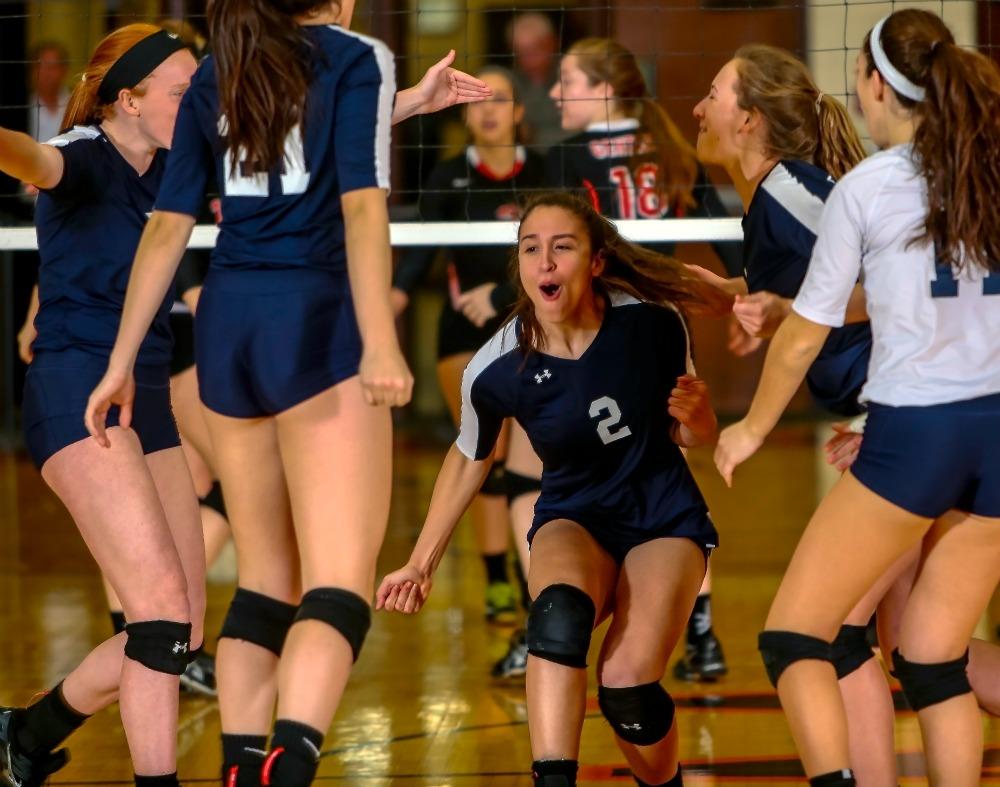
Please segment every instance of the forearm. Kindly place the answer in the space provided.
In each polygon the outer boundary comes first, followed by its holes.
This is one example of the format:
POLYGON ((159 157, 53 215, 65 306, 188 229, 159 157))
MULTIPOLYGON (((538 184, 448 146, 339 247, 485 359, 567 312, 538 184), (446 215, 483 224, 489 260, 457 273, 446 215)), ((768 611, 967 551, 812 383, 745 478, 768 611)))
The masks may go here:
POLYGON ((415 87, 409 88, 397 91, 391 119, 391 123, 395 125, 417 114, 420 114, 423 101, 419 93, 415 87))
POLYGON ((364 189, 343 195, 347 262, 350 285, 359 328, 365 348, 381 346, 388 342, 397 343, 393 312, 389 295, 392 275, 391 252, 389 242, 388 217, 385 195, 381 189, 364 189))
POLYGON ((745 295, 749 294, 748 286, 745 278, 741 277, 733 277, 726 279, 726 283, 722 288, 722 289, 732 295, 745 295))
POLYGON ((39 288, 37 283, 32 289, 28 310, 25 318, 24 325, 32 325, 38 313, 39 307, 39 288))
POLYGON ((716 441, 718 434, 717 424, 713 429, 698 433, 696 433, 687 426, 677 423, 672 431, 672 438, 677 445, 682 448, 691 448, 707 444, 711 444, 716 441))
POLYGON ((433 575, 437 568, 458 522, 477 494, 493 463, 493 456, 481 461, 475 461, 468 458, 453 444, 447 454, 437 478, 425 522, 408 562, 427 577, 433 575))
POLYGON ((181 214, 156 211, 152 215, 142 235, 130 276, 119 331, 108 367, 131 369, 141 344, 172 282, 195 222, 194 218, 181 214))
POLYGON ((863 286, 860 284, 856 284, 853 289, 848 303, 845 315, 845 322, 850 324, 870 321, 869 315, 867 309, 867 301, 863 286))
POLYGON ((20 181, 34 185, 40 188, 51 188, 57 184, 62 174, 62 155, 53 147, 40 144, 27 134, 0 128, 0 170, 20 181))
POLYGON ((775 334, 768 351, 761 379, 745 421, 750 429, 762 439, 772 430, 801 384, 810 366, 815 359, 830 331, 829 327, 813 323, 792 312, 775 334))

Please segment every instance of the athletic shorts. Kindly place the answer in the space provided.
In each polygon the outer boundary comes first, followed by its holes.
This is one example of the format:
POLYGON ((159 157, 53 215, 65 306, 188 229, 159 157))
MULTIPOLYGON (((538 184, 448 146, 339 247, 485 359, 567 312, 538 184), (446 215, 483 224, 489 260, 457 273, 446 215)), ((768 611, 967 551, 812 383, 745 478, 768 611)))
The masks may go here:
POLYGON ((914 514, 934 519, 952 509, 988 517, 1000 517, 1000 393, 984 397, 941 405, 895 407, 869 402, 867 420, 859 455, 851 469, 852 474, 865 486, 883 498, 914 514))
POLYGON ((171 312, 170 317, 170 324, 174 339, 170 365, 170 375, 175 376, 181 374, 195 365, 194 329, 194 319, 192 314, 184 312, 177 313, 171 312))
POLYGON ((538 531, 547 523, 560 519, 572 521, 584 528, 607 553, 620 565, 630 550, 645 543, 662 538, 685 538, 693 541, 703 553, 707 561, 713 549, 718 546, 718 534, 706 510, 692 510, 688 514, 658 528, 640 529, 629 527, 606 517, 596 516, 587 512, 572 512, 541 508, 536 504, 534 519, 527 535, 529 547, 538 531))
MULTIPOLYGON (((27 372, 24 389, 23 418, 26 442, 30 456, 39 469, 52 456, 67 446, 89 437, 84 424, 84 414, 90 394, 103 377, 107 368, 107 357, 78 350, 64 350, 55 352, 40 352, 36 354, 27 372)), ((136 433, 145 454, 180 446, 180 438, 170 403, 169 370, 167 364, 137 365, 134 371, 136 390, 131 427, 136 433)), ((119 407, 113 406, 107 415, 106 426, 111 427, 119 425, 119 407)))
POLYGON ((249 418, 276 415, 359 373, 362 346, 346 273, 301 269, 231 271, 210 269, 200 298, 195 328, 198 379, 202 402, 213 411, 230 417, 249 418))
POLYGON ((500 315, 486 322, 482 328, 478 328, 461 313, 454 310, 446 300, 439 319, 437 356, 439 360, 460 354, 477 352, 499 329, 504 319, 500 315))

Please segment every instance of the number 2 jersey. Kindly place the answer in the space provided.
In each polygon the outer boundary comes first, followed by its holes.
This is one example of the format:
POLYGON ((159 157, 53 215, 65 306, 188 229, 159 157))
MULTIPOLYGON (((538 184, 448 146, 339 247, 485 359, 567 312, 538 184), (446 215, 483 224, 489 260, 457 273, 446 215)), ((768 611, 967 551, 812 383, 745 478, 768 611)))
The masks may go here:
POLYGON ((312 70, 303 123, 288 134, 285 143, 285 159, 280 171, 245 173, 238 161, 235 167, 225 143, 226 121, 220 114, 214 59, 206 56, 195 75, 180 107, 167 169, 156 203, 156 209, 197 216, 201 211, 209 178, 214 171, 222 193, 222 223, 212 258, 212 268, 241 269, 309 268, 338 272, 347 270, 341 195, 354 190, 373 187, 388 189, 390 128, 395 89, 394 61, 391 51, 379 41, 332 26, 303 26, 302 30, 309 47, 312 70))
POLYGON ((525 430, 543 465, 542 490, 536 506, 536 520, 566 518, 583 524, 596 520, 626 531, 654 531, 671 524, 679 537, 697 529, 703 532, 708 510, 682 453, 669 434, 676 421, 667 413, 667 399, 679 376, 691 369, 687 330, 677 311, 644 303, 617 292, 611 298, 597 336, 579 359, 564 359, 533 351, 525 355, 517 346, 517 321, 509 322, 472 358, 462 382, 462 415, 457 447, 468 458, 481 461, 492 454, 504 418, 515 417, 525 430))

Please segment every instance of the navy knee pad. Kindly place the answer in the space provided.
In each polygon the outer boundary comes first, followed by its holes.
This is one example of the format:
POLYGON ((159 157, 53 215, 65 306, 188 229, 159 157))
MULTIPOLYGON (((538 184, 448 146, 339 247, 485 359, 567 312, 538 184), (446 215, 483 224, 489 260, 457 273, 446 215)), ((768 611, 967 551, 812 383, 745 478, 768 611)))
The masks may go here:
POLYGON ((219 638, 230 638, 246 641, 264 648, 280 656, 287 633, 295 618, 297 610, 296 606, 253 591, 238 587, 231 603, 219 638))
POLYGON ((893 651, 894 672, 901 685, 908 704, 915 712, 922 709, 971 692, 971 687, 966 671, 968 660, 968 650, 958 659, 948 662, 926 664, 909 662, 902 656, 898 648, 893 651))
POLYGON ((657 681, 632 687, 614 688, 599 686, 598 701, 601 711, 620 739, 635 745, 646 746, 659 742, 668 734, 673 723, 675 712, 675 704, 668 692, 657 681))
POLYGON ((801 660, 818 660, 833 663, 833 647, 830 643, 818 638, 789 631, 762 631, 758 637, 758 647, 771 684, 775 687, 781 675, 792 664, 801 660))
POLYGON ((312 619, 326 623, 343 635, 351 647, 355 662, 371 624, 371 612, 369 604, 355 593, 340 588, 324 587, 311 590, 304 595, 295 618, 295 622, 312 619))
POLYGON ((583 590, 568 584, 554 584, 543 589, 532 603, 528 614, 526 640, 529 654, 570 667, 585 668, 596 612, 594 602, 583 590))
POLYGON ((223 518, 228 519, 220 482, 215 481, 207 494, 199 499, 200 505, 211 509, 221 515, 223 518))
POLYGON ((127 623, 125 630, 127 637, 124 650, 126 656, 154 671, 175 675, 183 674, 188 664, 188 654, 190 647, 191 624, 161 620, 127 623))
POLYGON ((498 463, 494 463, 482 484, 479 490, 479 494, 487 496, 504 496, 506 491, 505 470, 503 465, 498 463))
POLYGON ((529 477, 506 469, 505 474, 505 491, 509 506, 512 502, 522 495, 537 493, 541 490, 541 479, 529 477))
POLYGON ((874 652, 867 639, 867 626, 848 625, 844 624, 840 629, 832 644, 833 662, 838 680, 843 679, 858 669, 869 660, 874 658, 874 652))
POLYGON ((809 779, 809 783, 811 787, 855 787, 856 781, 853 772, 849 768, 820 775, 809 779))

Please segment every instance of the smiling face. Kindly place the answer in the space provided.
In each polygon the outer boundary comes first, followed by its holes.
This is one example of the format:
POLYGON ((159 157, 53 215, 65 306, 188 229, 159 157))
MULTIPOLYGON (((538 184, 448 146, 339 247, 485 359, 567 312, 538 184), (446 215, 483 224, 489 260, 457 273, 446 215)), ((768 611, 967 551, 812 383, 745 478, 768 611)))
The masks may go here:
POLYGON ((141 132, 157 147, 170 149, 174 127, 181 100, 189 85, 197 66, 194 56, 186 49, 174 53, 165 60, 141 83, 144 90, 143 95, 132 94, 130 99, 123 100, 132 102, 141 132))
POLYGON ((588 231, 584 221, 572 212, 563 207, 542 205, 532 210, 521 223, 519 233, 518 260, 521 282, 534 307, 535 314, 540 323, 554 324, 572 322, 595 310, 596 297, 593 287, 593 279, 601 273, 604 266, 603 259, 592 251, 588 231))
POLYGON ((713 81, 708 94, 695 106, 693 113, 699 125, 697 141, 697 152, 700 162, 707 164, 727 165, 738 161, 742 143, 740 133, 750 114, 739 107, 737 96, 739 77, 736 60, 731 60, 722 68, 713 81))
POLYGON ((514 103, 514 90, 509 80, 500 73, 488 72, 478 76, 489 86, 493 94, 491 98, 485 101, 466 105, 466 122, 474 145, 487 147, 510 146, 515 143, 517 125, 522 119, 524 112, 523 106, 514 103))
POLYGON ((564 130, 583 130, 593 123, 606 121, 613 118, 618 113, 617 104, 614 100, 614 92, 607 82, 590 83, 590 79, 580 66, 576 55, 568 54, 561 59, 559 78, 549 93, 561 112, 561 125, 564 130))

